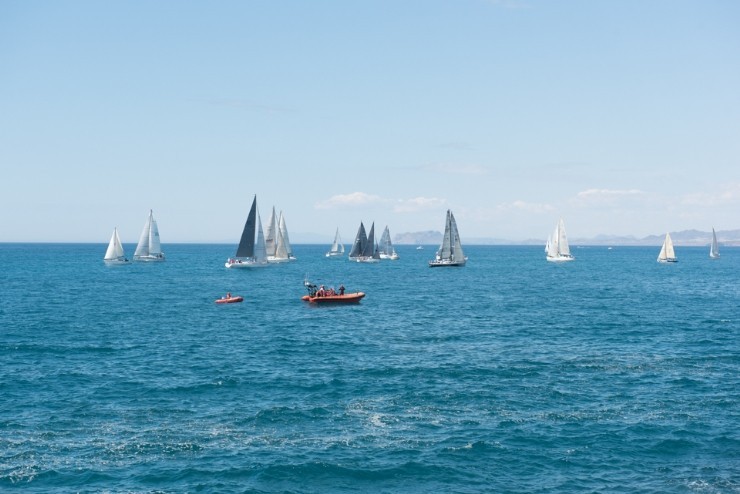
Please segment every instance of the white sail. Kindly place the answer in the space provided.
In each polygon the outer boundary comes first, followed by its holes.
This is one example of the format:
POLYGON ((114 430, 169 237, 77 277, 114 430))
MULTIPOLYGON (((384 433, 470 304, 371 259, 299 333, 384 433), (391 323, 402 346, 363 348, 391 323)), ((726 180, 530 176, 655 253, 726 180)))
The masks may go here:
POLYGON ((714 259, 718 259, 720 256, 716 234, 714 228, 712 228, 712 241, 710 249, 710 255, 709 253, 710 258, 714 259))
POLYGON ((157 224, 153 217, 153 213, 151 209, 143 229, 134 254, 134 261, 164 261, 164 256, 161 250, 160 238, 157 224))
POLYGON ((280 211, 278 224, 278 228, 282 236, 282 240, 283 240, 288 257, 291 260, 295 260, 291 244, 289 238, 286 222, 282 211, 280 211))
POLYGON ((280 229, 278 228, 275 233, 275 254, 267 257, 268 262, 272 263, 276 263, 285 262, 289 261, 289 256, 286 244, 282 233, 280 229))
POLYGON ((553 233, 548 239, 546 246, 547 252, 546 258, 548 261, 555 262, 571 261, 575 259, 570 253, 569 243, 568 242, 563 219, 561 218, 558 222, 553 233))
POLYGON ((399 257, 394 248, 392 243, 390 234, 388 226, 386 226, 381 237, 379 244, 379 255, 381 259, 386 259, 397 260, 399 257))
POLYGON ((344 246, 341 239, 338 228, 337 227, 334 240, 330 249, 326 254, 326 257, 336 257, 344 255, 344 246))
POLYGON ((271 216, 266 229, 265 234, 265 242, 266 252, 268 257, 275 255, 276 249, 276 219, 275 208, 273 205, 271 216))
POLYGON ((104 257, 104 261, 113 262, 125 262, 129 261, 125 258, 124 250, 117 231, 117 228, 114 229, 105 254, 104 257))
POLYGON ((446 266, 464 266, 467 260, 464 255, 456 223, 454 216, 450 210, 447 210, 445 225, 445 230, 442 243, 436 253, 435 259, 429 262, 429 267, 446 266))
POLYGON ((657 260, 662 263, 673 262, 677 262, 677 257, 676 259, 673 243, 669 233, 667 232, 657 260))

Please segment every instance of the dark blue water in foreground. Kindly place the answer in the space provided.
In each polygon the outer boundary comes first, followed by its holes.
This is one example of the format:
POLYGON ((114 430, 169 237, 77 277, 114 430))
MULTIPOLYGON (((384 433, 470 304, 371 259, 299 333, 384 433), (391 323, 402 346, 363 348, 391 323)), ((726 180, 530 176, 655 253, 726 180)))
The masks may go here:
POLYGON ((677 248, 677 265, 656 264, 657 248, 575 248, 576 262, 560 265, 547 264, 541 247, 466 247, 469 264, 462 269, 426 267, 435 247, 399 247, 400 260, 367 265, 323 258, 327 246, 296 246, 297 262, 251 271, 226 270, 223 265, 234 245, 165 245, 166 263, 106 267, 102 261, 105 245, 0 244, 0 491, 49 492, 513 492, 740 492, 740 251, 726 248, 720 261, 709 261, 706 248, 677 248), (314 308, 301 301, 305 274, 314 281, 368 293, 359 306, 314 308), (245 296, 243 303, 218 307, 213 300, 228 291, 245 296))

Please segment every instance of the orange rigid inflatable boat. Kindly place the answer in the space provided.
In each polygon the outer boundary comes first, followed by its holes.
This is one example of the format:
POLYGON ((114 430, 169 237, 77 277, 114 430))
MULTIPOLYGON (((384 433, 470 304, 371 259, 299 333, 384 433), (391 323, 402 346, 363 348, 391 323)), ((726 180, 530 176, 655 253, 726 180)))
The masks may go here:
POLYGON ((215 303, 219 304, 223 304, 238 303, 243 301, 244 300, 242 296, 233 296, 229 297, 225 297, 215 300, 215 303))
POLYGON ((350 293, 342 295, 334 295, 314 296, 304 295, 301 300, 316 304, 327 304, 350 303, 358 303, 365 296, 365 292, 357 292, 355 293, 350 293))

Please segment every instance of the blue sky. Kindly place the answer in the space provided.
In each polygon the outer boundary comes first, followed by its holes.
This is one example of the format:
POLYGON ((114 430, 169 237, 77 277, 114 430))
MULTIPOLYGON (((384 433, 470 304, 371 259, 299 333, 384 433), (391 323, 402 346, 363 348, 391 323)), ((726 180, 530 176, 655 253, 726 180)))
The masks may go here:
POLYGON ((293 242, 317 233, 330 243, 337 227, 350 242, 361 220, 396 233, 442 229, 447 207, 454 211, 462 237, 545 238, 562 216, 571 238, 608 234, 641 236, 685 229, 740 229, 740 1, 540 1, 536 0, 330 1, 5 1, 0 4, 0 241, 78 241, 106 243, 116 225, 124 242, 135 242, 151 207, 159 224, 163 242, 237 242, 254 193, 265 222, 272 206, 284 211, 293 242))

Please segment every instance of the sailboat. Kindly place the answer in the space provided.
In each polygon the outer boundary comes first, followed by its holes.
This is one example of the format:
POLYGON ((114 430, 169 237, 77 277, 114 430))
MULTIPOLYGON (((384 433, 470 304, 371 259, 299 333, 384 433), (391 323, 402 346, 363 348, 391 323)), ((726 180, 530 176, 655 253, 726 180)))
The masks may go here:
POLYGON ((448 208, 446 217, 445 230, 442 243, 438 249, 434 260, 429 261, 429 267, 435 267, 456 266, 463 267, 466 263, 467 259, 464 255, 455 219, 453 213, 448 208))
POLYGON ((160 238, 157 224, 153 217, 153 213, 151 209, 142 232, 134 254, 134 261, 164 261, 165 257, 161 249, 160 238))
POLYGON ((275 249, 273 255, 267 256, 267 262, 272 263, 281 263, 290 261, 286 243, 283 235, 280 229, 278 227, 275 231, 275 249))
POLYGON ((714 228, 712 228, 712 242, 711 244, 709 257, 712 259, 718 259, 721 257, 720 256, 716 234, 714 228))
POLYGON ((381 259, 386 259, 395 260, 400 259, 394 248, 392 244, 388 226, 386 226, 381 237, 379 245, 379 255, 381 259))
POLYGON ((675 255, 673 243, 669 233, 666 233, 665 239, 658 257, 657 261, 661 263, 677 262, 678 261, 675 255))
POLYGON ((292 247, 290 242, 284 215, 283 214, 282 209, 279 215, 278 228, 283 238, 283 241, 288 255, 288 259, 292 261, 296 259, 293 253, 292 247))
POLYGON ((256 194, 247 218, 235 256, 227 260, 224 267, 231 268, 249 268, 267 266, 267 259, 264 234, 263 233, 261 220, 257 209, 256 194))
POLYGON ((548 238, 546 260, 552 262, 560 262, 571 261, 575 259, 570 253, 566 232, 565 231, 563 219, 561 218, 557 224, 553 234, 548 238))
POLYGON ((351 250, 348 256, 350 260, 358 262, 370 263, 379 262, 380 258, 379 251, 375 249, 374 230, 374 223, 372 224, 369 235, 365 232, 364 224, 361 222, 351 250))
POLYGON ((330 258, 335 257, 339 257, 343 256, 345 251, 343 243, 342 243, 338 228, 337 227, 334 240, 330 249, 325 255, 325 256, 330 258))
POLYGON ((104 261, 107 263, 124 263, 129 261, 125 256, 122 244, 118 235, 117 228, 114 228, 114 230, 110 240, 106 252, 104 256, 104 261))

